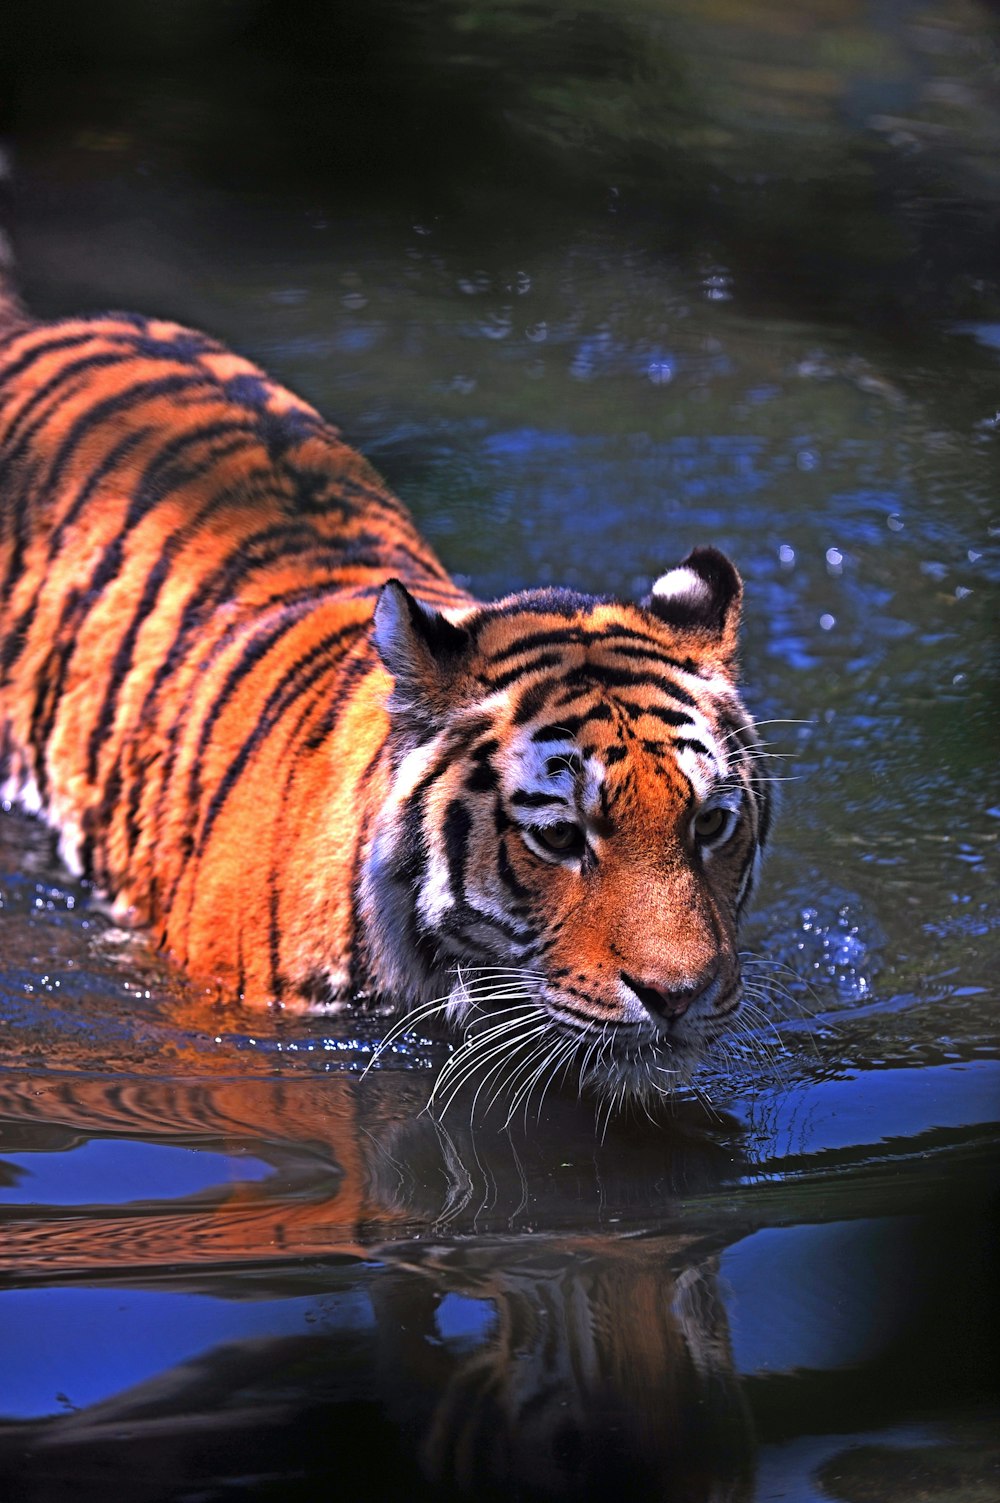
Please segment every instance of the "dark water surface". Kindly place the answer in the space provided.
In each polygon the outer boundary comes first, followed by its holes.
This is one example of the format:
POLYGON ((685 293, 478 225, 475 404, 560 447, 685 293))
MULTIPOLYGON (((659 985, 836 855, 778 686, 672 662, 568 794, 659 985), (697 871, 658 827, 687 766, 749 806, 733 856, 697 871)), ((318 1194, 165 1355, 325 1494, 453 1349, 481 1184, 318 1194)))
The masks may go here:
POLYGON ((446 1044, 407 1033, 362 1077, 384 1028, 377 1020, 285 1019, 211 1007, 58 867, 44 829, 16 811, 0 816, 0 1498, 31 1500, 401 1499, 646 1497, 665 1500, 1000 1499, 996 1361, 997 886, 993 636, 1000 405, 1000 34, 994 12, 972 0, 631 0, 573 5, 461 0, 58 5, 21 7, 0 70, 21 166, 18 248, 32 306, 45 313, 124 305, 197 323, 256 358, 336 420, 410 503, 447 564, 481 596, 549 581, 591 590, 636 593, 698 541, 725 547, 745 573, 747 698, 768 730, 785 799, 764 889, 746 936, 752 1029, 729 1043, 663 1121, 595 1119, 595 1104, 550 1092, 507 1125, 502 1103, 474 1120, 460 1100, 438 1121, 422 1110, 446 1044))

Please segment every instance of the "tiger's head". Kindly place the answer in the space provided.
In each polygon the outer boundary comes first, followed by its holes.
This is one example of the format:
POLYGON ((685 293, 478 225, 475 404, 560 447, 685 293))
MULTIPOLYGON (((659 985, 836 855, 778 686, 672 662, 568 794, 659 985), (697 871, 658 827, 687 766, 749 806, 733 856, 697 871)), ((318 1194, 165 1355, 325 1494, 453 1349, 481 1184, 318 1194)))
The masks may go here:
POLYGON ((768 785, 760 773, 760 741, 738 693, 736 654, 742 587, 734 566, 715 549, 701 548, 663 576, 639 605, 556 590, 530 591, 445 616, 419 603, 395 580, 384 585, 374 614, 374 643, 395 684, 389 701, 392 784, 369 841, 359 894, 370 973, 380 991, 439 1005, 466 1038, 448 1066, 456 1087, 464 1075, 516 1093, 529 1092, 564 1067, 582 1083, 624 1096, 668 1093, 725 1025, 741 1002, 737 925, 753 884, 769 826, 768 785))

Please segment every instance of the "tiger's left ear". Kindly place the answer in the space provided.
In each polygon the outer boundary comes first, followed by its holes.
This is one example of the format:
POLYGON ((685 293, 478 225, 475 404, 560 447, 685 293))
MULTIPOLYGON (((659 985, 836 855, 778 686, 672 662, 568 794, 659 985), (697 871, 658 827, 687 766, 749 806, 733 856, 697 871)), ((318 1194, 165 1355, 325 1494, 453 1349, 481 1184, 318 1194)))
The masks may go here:
POLYGON ((737 650, 742 597, 742 583, 736 568, 724 554, 710 546, 692 550, 679 565, 656 580, 649 595, 642 602, 643 607, 664 623, 681 631, 693 631, 724 658, 734 660, 737 650))
POLYGON ((397 579, 389 579, 382 588, 375 607, 372 638, 383 664, 393 676, 395 684, 389 703, 390 711, 408 713, 420 718, 433 719, 447 702, 448 694, 465 663, 471 643, 470 633, 450 623, 445 616, 415 599, 397 579))

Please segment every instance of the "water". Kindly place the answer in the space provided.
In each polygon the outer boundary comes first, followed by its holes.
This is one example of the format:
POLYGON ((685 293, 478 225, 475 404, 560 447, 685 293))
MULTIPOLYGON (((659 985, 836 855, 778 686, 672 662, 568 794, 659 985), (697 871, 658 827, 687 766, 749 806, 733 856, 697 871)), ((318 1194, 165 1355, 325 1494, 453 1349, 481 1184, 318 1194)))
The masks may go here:
POLYGON ((407 1034, 362 1078, 380 1036, 378 1020, 277 1019, 210 1005, 60 869, 37 822, 0 814, 0 1495, 36 1500, 278 1498, 598 1497, 606 1485, 663 1499, 996 1499, 995 1241, 997 828, 991 611, 996 574, 1000 177, 996 20, 972 1, 870 6, 629 0, 620 6, 420 4, 98 7, 87 20, 50 0, 27 17, 9 78, 22 165, 19 246, 29 298, 42 313, 124 304, 208 327, 332 415, 408 501, 449 567, 481 597, 540 582, 637 594, 697 541, 727 548, 746 578, 745 681, 785 782, 776 845, 746 942, 758 1037, 721 1052, 663 1121, 610 1120, 555 1089, 505 1127, 504 1111, 421 1113, 446 1044, 407 1034))

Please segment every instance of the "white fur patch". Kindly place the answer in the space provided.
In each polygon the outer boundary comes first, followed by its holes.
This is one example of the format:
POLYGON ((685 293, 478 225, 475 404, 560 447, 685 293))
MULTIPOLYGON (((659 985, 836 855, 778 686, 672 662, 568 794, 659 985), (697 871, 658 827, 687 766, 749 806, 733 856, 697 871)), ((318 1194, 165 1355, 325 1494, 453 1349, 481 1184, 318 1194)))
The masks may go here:
POLYGON ((455 905, 451 890, 450 875, 446 855, 435 846, 429 852, 427 872, 417 903, 417 910, 425 925, 432 928, 437 928, 446 912, 455 905))
POLYGON ((44 809, 37 784, 32 777, 22 777, 11 774, 0 787, 0 802, 17 805, 27 813, 38 816, 44 809))
POLYGON ((80 877, 83 873, 83 868, 80 856, 82 845, 82 833, 75 823, 66 822, 61 828, 58 843, 58 853, 63 863, 75 876, 80 877))
POLYGON ((656 580, 652 588, 652 594, 658 598, 680 601, 693 607, 705 605, 711 599, 711 591, 709 586, 699 573, 688 567, 677 567, 656 580))
POLYGON ((601 793, 606 777, 606 769, 603 763, 598 757, 592 756, 587 759, 584 768, 584 779, 581 800, 583 809, 590 815, 596 817, 602 810, 601 793))
POLYGON ((542 824, 564 820, 573 809, 576 778, 569 759, 579 759, 579 753, 575 742, 567 737, 566 741, 537 743, 532 740, 530 726, 518 737, 510 753, 502 759, 502 772, 505 789, 509 797, 518 791, 530 794, 544 794, 563 801, 532 810, 532 822, 542 824), (564 766, 553 766, 553 771, 549 771, 550 764, 557 764, 561 758, 567 759, 564 766))

